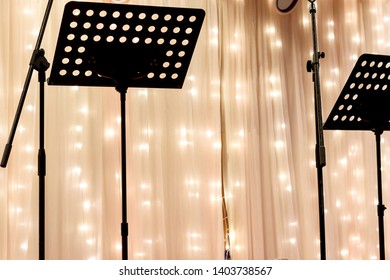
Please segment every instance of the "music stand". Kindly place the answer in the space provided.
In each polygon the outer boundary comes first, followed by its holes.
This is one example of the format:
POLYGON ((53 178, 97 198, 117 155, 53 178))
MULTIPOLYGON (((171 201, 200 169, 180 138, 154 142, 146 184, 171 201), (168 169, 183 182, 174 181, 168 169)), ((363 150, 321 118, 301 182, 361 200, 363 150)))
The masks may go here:
POLYGON ((390 77, 390 56, 370 54, 361 55, 351 73, 342 91, 327 120, 324 125, 324 129, 331 130, 369 130, 375 132, 376 144, 377 170, 378 192, 378 203, 377 207, 379 230, 380 259, 385 260, 384 223, 384 212, 386 208, 382 201, 381 153, 380 146, 381 134, 386 130, 390 130, 390 111, 388 107, 390 103, 390 94, 388 84, 390 77))
POLYGON ((66 4, 57 43, 49 85, 109 87, 114 87, 120 93, 121 109, 121 150, 122 172, 122 222, 121 226, 122 246, 122 259, 128 260, 128 253, 127 195, 126 188, 126 115, 125 108, 126 92, 129 87, 156 88, 182 88, 202 25, 205 15, 204 10, 198 9, 115 4, 93 3, 72 1, 66 4))

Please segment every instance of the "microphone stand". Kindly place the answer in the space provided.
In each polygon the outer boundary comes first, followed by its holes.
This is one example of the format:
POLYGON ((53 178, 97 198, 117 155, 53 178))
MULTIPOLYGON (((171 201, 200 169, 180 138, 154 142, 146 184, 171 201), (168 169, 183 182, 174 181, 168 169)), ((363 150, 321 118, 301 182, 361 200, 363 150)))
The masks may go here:
POLYGON ((322 170, 326 163, 325 150, 323 134, 322 108, 321 104, 320 81, 319 69, 320 67, 319 59, 325 57, 325 53, 318 51, 317 31, 316 20, 316 11, 315 0, 309 0, 310 4, 310 11, 312 23, 313 43, 313 61, 307 61, 307 71, 313 73, 315 108, 316 136, 316 147, 315 151, 316 155, 316 162, 318 186, 319 215, 320 233, 320 244, 321 260, 326 260, 326 251, 325 228, 325 224, 323 184, 323 174, 322 170))
POLYGON ((39 140, 38 163, 39 189, 39 260, 45 260, 45 187, 46 165, 46 156, 44 146, 44 85, 46 78, 45 72, 50 66, 50 65, 45 57, 45 51, 40 48, 43 38, 44 33, 48 20, 53 2, 53 0, 49 0, 46 9, 37 40, 29 65, 29 67, 22 92, 13 123, 7 143, 5 147, 0 166, 4 168, 7 166, 8 160, 11 152, 13 139, 14 139, 17 127, 22 111, 27 94, 32 75, 34 70, 38 71, 38 80, 40 84, 40 102, 39 106, 40 111, 39 118, 39 140))

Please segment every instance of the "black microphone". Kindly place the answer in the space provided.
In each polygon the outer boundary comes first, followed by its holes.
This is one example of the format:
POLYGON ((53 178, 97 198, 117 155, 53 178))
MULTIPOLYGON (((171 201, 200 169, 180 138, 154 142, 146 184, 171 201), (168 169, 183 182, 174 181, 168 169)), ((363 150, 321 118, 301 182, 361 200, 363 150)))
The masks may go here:
POLYGON ((292 11, 296 4, 297 4, 298 0, 276 0, 276 6, 278 10, 279 11, 283 13, 288 13, 292 11))

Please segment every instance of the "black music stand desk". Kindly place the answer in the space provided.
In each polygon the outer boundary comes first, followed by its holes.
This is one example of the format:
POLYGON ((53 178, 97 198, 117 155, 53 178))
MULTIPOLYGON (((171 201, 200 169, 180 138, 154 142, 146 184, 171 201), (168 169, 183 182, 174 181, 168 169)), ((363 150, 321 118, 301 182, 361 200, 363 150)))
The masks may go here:
POLYGON ((324 125, 324 129, 329 130, 363 130, 374 131, 376 138, 377 175, 378 185, 378 203, 377 207, 379 230, 379 239, 380 259, 385 260, 384 223, 384 212, 386 208, 382 201, 381 153, 380 146, 381 134, 386 130, 390 130, 390 88, 388 85, 390 78, 390 56, 370 54, 363 54, 359 58, 346 83, 327 120, 324 125))
POLYGON ((126 174, 126 135, 125 108, 126 92, 129 87, 148 88, 182 88, 203 22, 205 15, 204 10, 198 9, 99 3, 79 2, 73 1, 66 4, 62 21, 49 82, 49 85, 102 87, 114 87, 120 93, 121 107, 122 206, 122 222, 121 226, 122 246, 122 259, 128 259, 128 240, 126 174))

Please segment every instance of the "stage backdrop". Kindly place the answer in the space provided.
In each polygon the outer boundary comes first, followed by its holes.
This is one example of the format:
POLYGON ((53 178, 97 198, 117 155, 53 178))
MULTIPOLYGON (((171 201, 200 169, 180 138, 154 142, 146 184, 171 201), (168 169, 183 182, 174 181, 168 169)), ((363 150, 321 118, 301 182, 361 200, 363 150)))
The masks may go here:
MULTIPOLYGON (((183 89, 169 90, 134 88, 127 93, 127 133, 129 248, 129 259, 222 259, 227 247, 233 259, 320 259, 317 181, 314 150, 315 144, 314 100, 312 75, 306 72, 306 61, 312 58, 312 34, 308 1, 301 0, 291 14, 278 13, 273 0, 135 0, 131 1, 93 1, 104 2, 203 8, 206 12, 206 17, 183 89)), ((47 164, 46 191, 46 259, 121 259, 120 225, 121 221, 120 109, 119 94, 112 88, 48 86, 46 92, 46 142, 47 164)), ((327 162, 324 172, 327 258, 332 259, 378 259, 376 156, 374 133, 367 131, 324 131, 327 162)), ((390 2, 385 0, 317 1, 318 35, 320 50, 326 52, 326 58, 321 60, 321 87, 324 122, 329 114, 359 56, 363 53, 389 54, 390 48, 390 2)), ((7 168, 0 171, 0 259, 38 259, 38 187, 37 166, 39 97, 36 72, 26 99, 7 168)), ((47 0, 5 0, 0 3, 1 30, 0 37, 0 153, 6 144, 47 0)), ((48 59, 52 63, 65 0, 55 1, 42 45, 48 59)), ((383 190, 384 204, 390 204, 389 184, 390 156, 389 137, 385 131, 382 140, 383 190)), ((385 230, 389 232, 389 213, 385 213, 385 230)))

